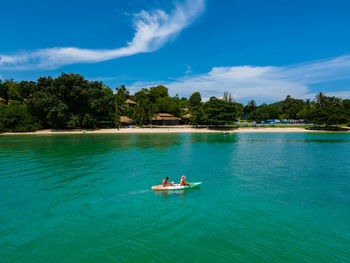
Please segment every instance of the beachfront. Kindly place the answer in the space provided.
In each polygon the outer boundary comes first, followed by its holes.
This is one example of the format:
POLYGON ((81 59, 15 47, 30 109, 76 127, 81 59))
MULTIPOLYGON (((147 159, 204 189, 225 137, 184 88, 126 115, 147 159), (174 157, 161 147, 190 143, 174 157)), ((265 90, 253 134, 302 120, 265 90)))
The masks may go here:
POLYGON ((323 132, 327 131, 322 131, 308 130, 304 128, 298 127, 282 127, 284 128, 276 127, 247 127, 230 130, 211 129, 205 128, 180 127, 158 128, 138 128, 134 128, 106 129, 84 130, 79 129, 69 130, 52 130, 54 129, 41 130, 33 132, 8 132, 0 134, 1 135, 23 135, 27 134, 38 135, 63 134, 142 134, 155 133, 153 134, 170 133, 306 133, 323 132))

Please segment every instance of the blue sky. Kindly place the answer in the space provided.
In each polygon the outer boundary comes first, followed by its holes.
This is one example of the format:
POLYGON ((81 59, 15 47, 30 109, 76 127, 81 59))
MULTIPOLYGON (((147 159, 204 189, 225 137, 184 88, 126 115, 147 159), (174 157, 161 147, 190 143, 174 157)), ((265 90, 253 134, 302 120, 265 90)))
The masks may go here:
POLYGON ((313 98, 317 91, 350 99, 350 1, 335 0, 331 1, 241 0, 151 0, 147 1, 135 0, 124 1, 120 0, 80 1, 53 0, 49 1, 12 1, 1 3, 0 77, 4 79, 35 80, 40 76, 56 76, 63 72, 79 73, 90 79, 101 80, 113 89, 124 83, 132 90, 159 84, 167 85, 172 95, 188 96, 195 91, 201 91, 202 97, 221 96, 225 90, 231 92, 238 101, 245 102, 251 99, 268 102, 282 99, 288 94, 301 98, 313 98))

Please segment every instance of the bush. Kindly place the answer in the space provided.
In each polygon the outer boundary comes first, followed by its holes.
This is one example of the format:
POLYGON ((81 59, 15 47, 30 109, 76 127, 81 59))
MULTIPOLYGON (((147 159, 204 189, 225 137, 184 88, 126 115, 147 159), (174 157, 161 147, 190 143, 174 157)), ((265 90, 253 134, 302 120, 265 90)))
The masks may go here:
POLYGON ((9 105, 1 105, 0 110, 0 131, 3 132, 9 131, 10 132, 17 132, 34 131, 40 129, 41 127, 39 120, 31 115, 28 111, 27 106, 18 102, 14 102, 9 105))
POLYGON ((348 128, 349 126, 350 128, 350 122, 349 122, 346 124, 348 128))
POLYGON ((80 126, 80 120, 79 116, 75 115, 72 115, 67 123, 67 127, 72 129, 77 128, 81 127, 80 126))

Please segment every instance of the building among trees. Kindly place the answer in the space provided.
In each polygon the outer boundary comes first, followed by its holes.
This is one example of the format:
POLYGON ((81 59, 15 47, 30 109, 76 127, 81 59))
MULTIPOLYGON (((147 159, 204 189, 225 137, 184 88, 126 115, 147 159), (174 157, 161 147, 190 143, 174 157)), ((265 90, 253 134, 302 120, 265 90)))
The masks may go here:
POLYGON ((327 96, 320 92, 314 100, 304 100, 294 98, 288 95, 285 100, 267 104, 256 105, 254 100, 249 101, 247 105, 236 102, 229 92, 225 92, 222 98, 211 97, 208 101, 202 102, 200 92, 194 92, 189 99, 169 96, 168 88, 161 85, 149 88, 144 88, 131 95, 124 85, 117 89, 115 93, 101 82, 87 80, 79 74, 62 74, 56 78, 48 77, 42 77, 35 81, 25 81, 17 82, 13 80, 0 81, 0 132, 13 131, 34 131, 40 129, 75 129, 98 128, 112 128, 136 124, 141 127, 151 125, 170 125, 190 124, 195 126, 202 125, 215 127, 229 125, 236 125, 236 121, 243 120, 256 122, 275 124, 279 119, 283 123, 294 123, 301 119, 319 126, 346 125, 350 128, 350 100, 327 96))
POLYGON ((174 115, 167 113, 158 113, 152 120, 152 125, 157 125, 161 126, 180 125, 180 121, 183 119, 174 116, 174 115))
POLYGON ((131 107, 136 106, 137 103, 134 101, 130 99, 128 99, 125 101, 125 105, 126 104, 131 107))
POLYGON ((126 116, 121 116, 119 120, 119 121, 121 125, 122 126, 135 125, 135 124, 134 120, 126 116))
POLYGON ((181 117, 182 121, 182 124, 189 124, 190 122, 191 115, 192 114, 188 113, 186 114, 181 117))

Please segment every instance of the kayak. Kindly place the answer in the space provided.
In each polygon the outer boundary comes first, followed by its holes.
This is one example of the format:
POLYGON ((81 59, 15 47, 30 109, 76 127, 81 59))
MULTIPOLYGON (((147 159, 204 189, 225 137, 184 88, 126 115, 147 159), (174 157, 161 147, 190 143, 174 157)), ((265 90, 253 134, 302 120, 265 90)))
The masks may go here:
POLYGON ((163 191, 180 190, 191 189, 201 187, 199 186, 203 183, 201 182, 193 182, 195 183, 190 183, 190 186, 180 186, 180 184, 174 184, 174 186, 168 186, 164 187, 161 185, 152 186, 152 190, 157 191, 163 191))
POLYGON ((195 183, 190 183, 190 186, 180 186, 180 184, 174 184, 174 186, 168 186, 164 187, 161 185, 152 186, 152 190, 157 191, 163 191, 180 190, 191 189, 201 187, 199 186, 203 183, 201 182, 193 182, 195 183))

